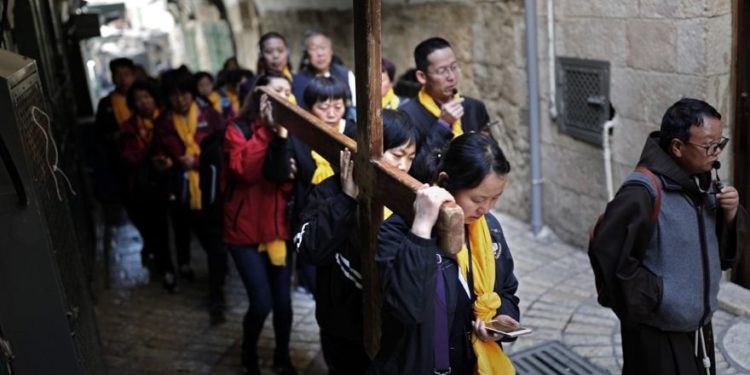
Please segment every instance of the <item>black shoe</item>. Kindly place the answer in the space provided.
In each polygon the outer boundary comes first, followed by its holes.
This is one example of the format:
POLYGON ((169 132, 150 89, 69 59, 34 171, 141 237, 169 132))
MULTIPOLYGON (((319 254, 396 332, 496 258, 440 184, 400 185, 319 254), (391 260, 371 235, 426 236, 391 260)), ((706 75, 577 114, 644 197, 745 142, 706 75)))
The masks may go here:
POLYGON ((274 364, 273 369, 273 370, 276 374, 283 375, 296 375, 298 374, 296 370, 290 361, 289 362, 280 364, 274 364))
POLYGON ((274 354, 274 361, 273 370, 276 374, 283 375, 297 375, 297 371, 292 364, 288 354, 280 355, 279 356, 278 352, 274 354))
POLYGON ((191 283, 195 281, 195 275, 191 267, 187 264, 182 264, 184 265, 180 265, 179 270, 180 277, 191 283))
POLYGON ((166 272, 163 277, 162 284, 163 288, 168 292, 173 294, 176 290, 176 278, 174 274, 170 272, 166 272))
POLYGON ((211 311, 210 314, 210 322, 211 326, 216 326, 222 324, 226 322, 226 317, 223 310, 219 311, 211 311))

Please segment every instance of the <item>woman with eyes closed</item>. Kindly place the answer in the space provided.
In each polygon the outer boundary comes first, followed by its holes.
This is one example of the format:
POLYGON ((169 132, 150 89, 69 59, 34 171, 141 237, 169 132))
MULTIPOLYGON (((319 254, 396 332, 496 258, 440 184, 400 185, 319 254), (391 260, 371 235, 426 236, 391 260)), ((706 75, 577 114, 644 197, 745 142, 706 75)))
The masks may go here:
POLYGON ((499 341, 508 341, 501 335, 491 333, 485 329, 485 323, 493 320, 509 326, 517 326, 519 318, 519 300, 515 295, 518 283, 513 273, 513 261, 499 222, 490 212, 504 191, 511 166, 493 138, 477 133, 467 133, 452 140, 445 151, 433 153, 424 175, 433 175, 434 186, 424 185, 418 192, 414 204, 416 217, 410 224, 396 214, 385 221, 379 232, 376 258, 383 297, 383 320, 380 350, 368 372, 375 374, 513 374, 514 370, 499 341), (466 243, 456 255, 447 254, 438 247, 433 231, 441 205, 446 202, 454 202, 463 209, 466 243))
MULTIPOLYGON (((292 232, 297 233, 301 226, 300 217, 307 204, 309 194, 314 187, 330 176, 335 174, 329 162, 294 136, 290 136, 288 142, 289 155, 294 161, 297 171, 295 178, 291 216, 292 232)), ((303 94, 304 105, 312 114, 328 125, 351 138, 355 138, 356 131, 354 123, 344 119, 346 90, 341 82, 332 77, 315 77, 308 84, 303 94)), ((303 293, 315 293, 315 267, 302 260, 297 262, 298 285, 303 293)))
MULTIPOLYGON (((308 199, 309 203, 302 213, 300 232, 295 235, 295 244, 298 254, 316 267, 316 318, 319 326, 323 353, 330 374, 363 374, 371 362, 362 343, 362 286, 359 233, 357 222, 358 189, 353 177, 353 163, 349 149, 341 152, 339 172, 323 181, 313 189, 308 199)), ((406 173, 410 168, 417 149, 417 130, 405 114, 391 110, 384 110, 382 114, 383 122, 383 160, 389 165, 406 173)), ((391 211, 385 208, 384 217, 390 216, 391 211)))

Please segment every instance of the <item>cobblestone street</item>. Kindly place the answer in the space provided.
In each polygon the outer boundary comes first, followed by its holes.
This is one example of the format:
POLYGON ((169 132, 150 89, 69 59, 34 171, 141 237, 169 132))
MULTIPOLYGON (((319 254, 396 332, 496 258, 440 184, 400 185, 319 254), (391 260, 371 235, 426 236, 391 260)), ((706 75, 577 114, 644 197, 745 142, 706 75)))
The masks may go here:
MULTIPOLYGON (((247 305, 244 289, 230 260, 231 271, 227 287, 227 322, 217 327, 210 327, 207 309, 207 274, 202 250, 196 245, 193 250, 193 264, 198 277, 195 283, 180 282, 178 293, 170 295, 163 291, 159 280, 149 281, 148 272, 141 267, 137 234, 132 227, 123 227, 117 236, 118 248, 114 260, 112 289, 100 294, 97 310, 101 333, 110 374, 240 374, 241 320, 247 305)), ((615 374, 620 373, 621 359, 619 328, 615 315, 596 303, 593 278, 585 251, 564 244, 551 235, 536 239, 531 233, 528 225, 509 216, 500 215, 516 265, 516 274, 519 280, 523 324, 534 329, 534 334, 522 338, 505 349, 511 354, 553 340, 558 340, 603 370, 615 374)), ((750 374, 750 327, 749 311, 740 310, 732 312, 721 310, 714 316, 714 329, 717 346, 718 374, 750 374)), ((291 346, 293 363, 301 374, 325 374, 314 316, 314 301, 305 295, 293 293, 294 317, 291 346)), ((263 370, 269 375, 273 348, 273 331, 268 318, 260 343, 263 370)))

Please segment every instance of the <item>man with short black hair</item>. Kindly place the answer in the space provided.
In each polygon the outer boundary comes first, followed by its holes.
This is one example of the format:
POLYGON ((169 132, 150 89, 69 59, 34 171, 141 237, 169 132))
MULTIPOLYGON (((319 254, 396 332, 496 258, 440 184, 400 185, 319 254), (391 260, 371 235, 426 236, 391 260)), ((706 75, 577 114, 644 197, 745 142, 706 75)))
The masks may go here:
POLYGON ((739 204, 739 194, 733 186, 723 186, 718 178, 712 180, 711 171, 719 166, 717 159, 729 140, 722 135, 721 115, 710 105, 700 100, 685 98, 672 105, 664 115, 659 132, 652 133, 647 139, 636 171, 630 174, 596 226, 589 249, 589 255, 596 275, 600 303, 614 310, 621 322, 624 374, 715 374, 714 340, 711 324, 712 315, 718 308, 718 294, 721 272, 733 266, 741 255, 744 234, 747 230, 747 213, 739 204))
MULTIPOLYGON (((483 103, 476 99, 460 94, 458 87, 461 69, 451 45, 444 39, 437 37, 432 37, 418 44, 414 51, 414 56, 416 68, 416 78, 422 86, 417 98, 402 105, 399 109, 407 114, 417 126, 423 141, 414 164, 418 170, 431 150, 445 146, 452 139, 466 132, 479 131, 488 125, 489 116, 483 103)), ((421 176, 414 176, 420 179, 426 178, 421 176)))
POLYGON ((94 171, 94 181, 95 195, 102 205, 104 214, 105 223, 109 225, 119 225, 123 217, 122 201, 120 196, 121 192, 119 142, 120 125, 130 119, 131 113, 126 100, 128 90, 135 80, 135 66, 132 60, 125 58, 117 58, 110 61, 109 66, 115 89, 108 95, 100 100, 97 107, 95 126, 95 157, 91 161, 94 171))

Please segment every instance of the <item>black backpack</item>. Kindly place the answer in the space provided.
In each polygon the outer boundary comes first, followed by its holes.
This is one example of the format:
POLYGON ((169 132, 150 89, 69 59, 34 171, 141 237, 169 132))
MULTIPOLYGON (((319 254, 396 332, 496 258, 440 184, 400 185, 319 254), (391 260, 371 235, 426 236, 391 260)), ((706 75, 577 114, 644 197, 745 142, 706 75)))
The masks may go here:
MULTIPOLYGON (((598 303, 605 307, 614 308, 612 298, 608 293, 605 287, 605 279, 601 268, 597 259, 597 253, 594 245, 596 237, 598 233, 599 227, 604 218, 606 211, 599 216, 590 235, 588 249, 587 253, 595 276, 595 282, 598 298, 598 303)), ((637 166, 632 173, 638 173, 646 176, 651 183, 651 187, 655 192, 655 196, 652 196, 653 200, 653 206, 651 216, 653 222, 656 222, 660 212, 662 197, 661 184, 658 177, 650 170, 644 166, 637 166)), ((639 181, 627 181, 619 189, 634 184, 644 185, 639 181)), ((650 193, 653 190, 649 189, 650 193)))

